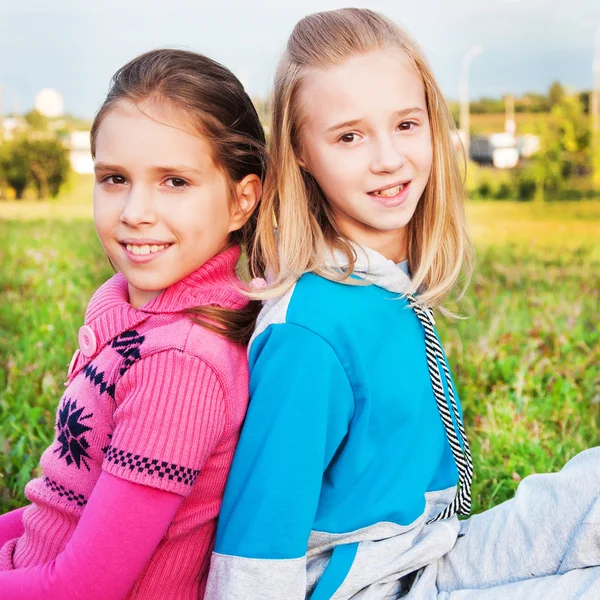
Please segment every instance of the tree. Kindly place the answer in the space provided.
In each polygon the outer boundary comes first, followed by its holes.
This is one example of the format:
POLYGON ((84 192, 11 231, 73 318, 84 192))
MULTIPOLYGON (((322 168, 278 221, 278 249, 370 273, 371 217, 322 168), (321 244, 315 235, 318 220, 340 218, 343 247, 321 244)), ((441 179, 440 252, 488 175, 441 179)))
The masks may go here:
POLYGON ((35 131, 46 131, 48 128, 48 118, 36 109, 34 109, 24 115, 24 117, 30 128, 35 131))
POLYGON ((57 139, 49 139, 47 140, 35 140, 29 142, 29 154, 30 160, 29 164, 32 174, 33 183, 38 193, 38 198, 41 199, 48 196, 55 197, 57 196, 70 171, 70 163, 67 152, 63 145, 57 139))
POLYGON ((67 151, 57 139, 36 140, 30 140, 26 138, 20 138, 2 145, 0 155, 0 169, 8 186, 14 190, 17 199, 22 199, 24 192, 28 185, 34 186, 40 199, 49 196, 55 197, 68 176, 70 169, 70 164, 67 151))
POLYGON ((584 107, 578 95, 564 97, 554 105, 545 124, 540 132, 541 142, 541 149, 526 168, 516 173, 518 188, 532 194, 538 201, 543 201, 546 193, 558 193, 564 186, 564 182, 574 175, 587 173, 590 165, 590 131, 588 121, 584 113, 584 107))
POLYGON ((562 102, 566 95, 565 90, 561 83, 556 81, 551 84, 549 90, 548 95, 550 107, 551 109, 562 102))
POLYGON ((24 190, 31 181, 31 171, 28 166, 28 155, 26 147, 16 142, 4 143, 0 149, 0 168, 2 171, 2 177, 8 186, 14 190, 17 199, 22 199, 24 190))

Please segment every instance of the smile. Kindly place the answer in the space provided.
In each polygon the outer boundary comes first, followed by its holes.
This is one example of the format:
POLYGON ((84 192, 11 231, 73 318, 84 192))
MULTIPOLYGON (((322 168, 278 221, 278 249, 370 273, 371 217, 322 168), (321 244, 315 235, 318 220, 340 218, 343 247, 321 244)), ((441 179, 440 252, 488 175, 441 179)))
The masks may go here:
POLYGON ((369 193, 372 196, 378 196, 381 198, 392 198, 400 193, 411 181, 405 181, 400 183, 396 183, 369 193))
POLYGON ((407 200, 410 193, 410 187, 411 181, 405 181, 388 186, 368 193, 369 196, 374 199, 378 205, 388 208, 394 208, 402 205, 407 200))
POLYGON ((393 197, 399 194, 404 188, 406 184, 399 184, 385 189, 384 189, 373 192, 370 194, 382 197, 393 197))
POLYGON ((166 248, 171 244, 155 245, 156 244, 151 245, 145 244, 141 245, 131 244, 126 244, 125 246, 128 252, 130 252, 136 255, 146 255, 158 252, 166 248))

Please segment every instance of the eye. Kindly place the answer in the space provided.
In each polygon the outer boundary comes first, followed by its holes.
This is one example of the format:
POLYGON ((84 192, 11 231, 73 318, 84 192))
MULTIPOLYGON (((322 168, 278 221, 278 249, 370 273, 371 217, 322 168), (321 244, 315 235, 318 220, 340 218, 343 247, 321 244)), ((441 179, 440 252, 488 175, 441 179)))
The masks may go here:
POLYGON ((345 144, 349 144, 355 141, 358 137, 359 136, 355 133, 345 133, 337 140, 345 144))
POLYGON ((177 177, 171 177, 166 180, 166 182, 170 182, 170 184, 168 183, 167 187, 180 188, 186 187, 189 183, 187 181, 181 178, 177 177))
POLYGON ((407 131, 411 130, 418 125, 417 124, 417 123, 413 121, 403 121, 398 125, 398 129, 402 131, 407 131))
POLYGON ((102 179, 102 183, 106 183, 109 185, 123 185, 126 183, 126 179, 122 176, 118 175, 111 175, 102 179))

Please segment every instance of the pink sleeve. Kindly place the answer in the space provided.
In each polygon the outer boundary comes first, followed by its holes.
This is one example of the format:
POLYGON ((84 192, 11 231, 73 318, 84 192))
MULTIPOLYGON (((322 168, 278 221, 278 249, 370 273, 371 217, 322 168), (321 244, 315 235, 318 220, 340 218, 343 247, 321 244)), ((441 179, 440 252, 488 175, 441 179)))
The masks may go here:
POLYGON ((227 425, 225 394, 215 371, 199 357, 172 349, 143 357, 130 367, 117 386, 115 397, 117 407, 113 414, 114 428, 109 446, 106 450, 102 468, 117 477, 184 496, 188 495, 205 463, 222 437, 227 425))
POLYGON ((22 536, 24 532, 22 517, 24 511, 26 507, 23 507, 1 515, 0 516, 0 548, 9 540, 22 536))
POLYGON ((66 598, 85 598, 89 600, 117 600, 125 597, 165 534, 183 499, 180 495, 123 480, 103 471, 98 481, 71 539, 61 554, 53 561, 37 567, 0 572, 0 585, 2 600, 58 600, 66 598))

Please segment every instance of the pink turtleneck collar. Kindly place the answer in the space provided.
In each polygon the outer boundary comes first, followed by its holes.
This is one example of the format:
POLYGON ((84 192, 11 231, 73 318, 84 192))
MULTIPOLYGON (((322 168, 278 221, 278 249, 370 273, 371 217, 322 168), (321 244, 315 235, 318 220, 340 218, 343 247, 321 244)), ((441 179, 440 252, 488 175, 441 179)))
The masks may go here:
MULTIPOLYGON (((128 283, 122 274, 118 273, 102 285, 93 296, 88 306, 85 317, 85 325, 93 330, 97 346, 96 353, 114 338, 124 332, 134 328, 154 314, 178 313, 195 307, 208 305, 234 309, 241 309, 248 303, 248 299, 241 291, 242 284, 236 274, 236 266, 241 253, 239 246, 234 246, 217 255, 183 279, 164 290, 161 294, 138 309, 133 308, 129 302, 128 283)), ((82 367, 82 363, 77 365, 76 371, 82 367)))

